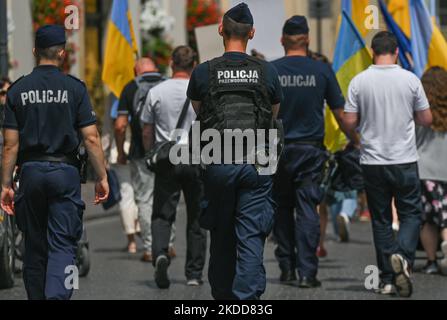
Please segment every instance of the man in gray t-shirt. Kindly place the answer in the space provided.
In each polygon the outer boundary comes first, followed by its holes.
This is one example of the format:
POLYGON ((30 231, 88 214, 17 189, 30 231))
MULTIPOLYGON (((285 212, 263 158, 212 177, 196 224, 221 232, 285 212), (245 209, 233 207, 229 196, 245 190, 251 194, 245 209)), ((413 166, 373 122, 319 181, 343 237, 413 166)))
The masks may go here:
MULTIPOLYGON (((205 262, 206 250, 206 234, 199 225, 199 218, 201 211, 200 203, 203 195, 203 189, 201 181, 199 168, 191 165, 172 166, 168 168, 164 167, 155 173, 154 199, 152 221, 152 251, 154 259, 155 273, 155 282, 159 288, 166 289, 170 287, 170 282, 167 271, 170 262, 168 251, 171 228, 175 220, 177 206, 179 201, 178 192, 183 191, 186 204, 187 218, 187 246, 185 272, 188 286, 197 286, 202 284, 202 275, 205 262)), ((143 133, 143 143, 146 150, 150 150, 156 142, 176 141, 174 133, 183 109, 187 101, 187 89, 192 71, 196 64, 196 54, 190 47, 180 46, 173 51, 172 58, 172 64, 173 74, 172 79, 165 81, 152 89, 148 95, 147 102, 141 116, 141 120, 144 124, 143 133)), ((190 104, 182 129, 188 132, 196 116, 190 104)), ((187 139, 178 143, 188 143, 187 139)))
POLYGON ((409 297, 412 293, 411 268, 413 264, 420 231, 422 210, 420 183, 417 165, 418 158, 415 134, 415 124, 430 126, 432 121, 430 108, 420 80, 414 75, 395 64, 399 53, 396 38, 392 33, 385 31, 376 35, 372 42, 375 64, 352 80, 348 92, 347 102, 345 108, 345 125, 352 128, 358 127, 361 135, 361 162, 364 174, 368 203, 372 216, 373 230, 378 266, 381 271, 382 286, 377 291, 382 294, 391 294, 395 288, 400 296, 409 297), (401 224, 398 236, 394 237, 392 229, 392 213, 391 204, 394 197, 401 224))

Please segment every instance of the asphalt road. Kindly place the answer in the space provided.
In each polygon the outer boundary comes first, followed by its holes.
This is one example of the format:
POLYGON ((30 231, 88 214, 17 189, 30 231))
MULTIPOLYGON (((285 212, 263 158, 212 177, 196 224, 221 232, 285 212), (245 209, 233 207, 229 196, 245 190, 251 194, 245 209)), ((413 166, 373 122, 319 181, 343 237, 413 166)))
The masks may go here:
MULTIPOLYGON (((177 236, 175 244, 178 256, 172 263, 169 270, 172 285, 169 290, 161 290, 157 288, 153 279, 153 268, 151 264, 146 264, 139 261, 141 251, 136 255, 131 255, 125 252, 125 237, 122 232, 120 219, 117 215, 107 216, 99 209, 88 206, 86 218, 97 218, 86 222, 87 231, 90 242, 90 250, 92 265, 90 275, 80 280, 80 289, 74 293, 74 299, 100 299, 125 300, 129 299, 146 300, 184 300, 211 299, 209 284, 206 280, 202 287, 187 287, 184 273, 185 251, 185 214, 183 204, 179 210, 177 225, 177 236)), ((319 277, 323 284, 322 289, 306 290, 293 286, 281 285, 278 280, 279 273, 273 253, 274 246, 271 242, 266 245, 265 256, 268 283, 266 292, 262 299, 281 300, 327 299, 338 300, 397 299, 392 297, 381 297, 365 289, 365 267, 375 263, 370 227, 368 223, 356 223, 352 225, 351 236, 352 241, 348 244, 338 243, 330 233, 327 245, 329 257, 321 260, 319 277)), ((447 299, 447 277, 437 276, 428 276, 415 273, 415 293, 411 299, 447 299)), ((18 274, 14 289, 0 291, 0 300, 15 299, 26 299, 23 283, 18 274)), ((424 262, 422 253, 418 253, 416 269, 420 268, 424 262)))

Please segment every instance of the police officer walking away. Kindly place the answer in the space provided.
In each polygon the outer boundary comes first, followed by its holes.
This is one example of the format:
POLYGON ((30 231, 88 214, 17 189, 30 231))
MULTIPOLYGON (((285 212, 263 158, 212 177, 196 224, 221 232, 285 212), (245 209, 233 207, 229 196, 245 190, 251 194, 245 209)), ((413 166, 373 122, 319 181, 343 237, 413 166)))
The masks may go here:
POLYGON ((95 188, 95 205, 108 199, 109 189, 104 159, 94 113, 84 84, 78 79, 63 74, 59 69, 65 57, 65 31, 62 26, 48 25, 39 29, 36 34, 34 53, 37 59, 38 65, 30 75, 23 77, 14 83, 8 91, 4 127, 4 152, 3 156, 1 206, 9 215, 16 214, 18 227, 25 235, 25 251, 23 273, 25 286, 29 299, 70 299, 73 292, 66 280, 66 270, 73 270, 78 242, 82 234, 82 217, 85 206, 81 199, 81 188, 78 159, 77 154, 81 135, 92 164, 98 176, 95 188), (16 194, 12 186, 12 174, 17 163, 20 168, 20 186, 16 194))
MULTIPOLYGON (((205 204, 206 208, 201 221, 203 227, 210 230, 211 236, 209 270, 208 274, 213 297, 217 299, 259 299, 265 290, 266 284, 265 270, 263 264, 263 253, 266 236, 270 233, 273 222, 272 177, 258 174, 255 166, 244 162, 237 164, 235 160, 232 164, 211 164, 204 170, 205 204)), ((225 54, 221 57, 199 65, 193 73, 188 90, 188 96, 192 101, 199 118, 202 130, 213 129, 218 130, 221 134, 226 130, 269 129, 278 112, 282 95, 277 72, 272 65, 247 55, 246 50, 248 41, 254 37, 253 18, 249 8, 244 2, 226 12, 218 32, 224 38, 225 54)))
MULTIPOLYGON (((295 268, 299 269, 300 287, 305 288, 319 287, 321 283, 317 280, 318 259, 316 254, 320 236, 320 220, 317 207, 322 197, 319 186, 326 158, 326 154, 323 142, 325 134, 324 121, 325 100, 330 107, 342 129, 342 119, 345 101, 334 73, 328 64, 308 58, 309 36, 309 28, 306 18, 302 16, 295 16, 287 20, 283 28, 282 44, 285 50, 286 56, 273 62, 278 71, 284 95, 283 103, 278 117, 283 121, 285 136, 285 147, 274 183, 273 194, 278 206, 274 229, 277 246, 275 252, 281 271, 280 282, 290 282, 296 280, 295 268), (296 220, 293 214, 296 208, 296 220)), ((358 140, 355 131, 343 131, 357 144, 358 140)))

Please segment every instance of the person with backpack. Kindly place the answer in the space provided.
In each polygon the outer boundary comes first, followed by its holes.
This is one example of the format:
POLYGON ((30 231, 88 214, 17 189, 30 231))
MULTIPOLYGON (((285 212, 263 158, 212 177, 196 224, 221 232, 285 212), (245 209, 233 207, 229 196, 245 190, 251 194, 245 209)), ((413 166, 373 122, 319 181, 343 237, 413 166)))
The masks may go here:
MULTIPOLYGON (((201 220, 201 226, 210 231, 210 257, 208 275, 213 298, 220 300, 259 300, 266 288, 266 276, 263 259, 265 240, 272 230, 274 211, 274 203, 272 197, 272 175, 263 173, 260 165, 249 160, 253 149, 248 141, 239 142, 230 138, 230 143, 221 145, 223 152, 206 165, 203 174, 205 190, 204 211, 201 220), (233 149, 241 151, 239 157, 233 149)), ((271 129, 279 109, 282 96, 278 75, 272 64, 246 55, 247 43, 255 37, 254 19, 246 3, 241 3, 226 12, 219 27, 219 35, 223 37, 225 52, 222 56, 201 64, 194 70, 188 90, 188 96, 191 100, 199 119, 202 132, 215 132, 216 136, 224 140, 228 133, 247 132, 266 132, 271 129)), ((258 145, 263 142, 260 138, 258 145)), ((255 152, 261 151, 256 147, 255 152)))
MULTIPOLYGON (((138 209, 138 221, 135 220, 133 215, 127 216, 123 213, 123 224, 130 227, 125 227, 128 238, 128 251, 131 253, 136 253, 136 249, 135 234, 138 229, 137 223, 139 222, 144 249, 144 252, 141 260, 144 262, 152 262, 152 240, 151 227, 154 179, 154 174, 147 169, 144 159, 145 153, 142 138, 142 127, 140 121, 140 117, 149 92, 152 88, 165 80, 163 76, 159 73, 157 68, 153 61, 149 58, 141 58, 136 62, 135 69, 136 78, 128 83, 123 90, 119 101, 118 110, 118 115, 115 122, 115 136, 118 155, 118 164, 122 165, 126 165, 128 160, 130 161, 130 167, 131 183, 135 199, 138 209), (126 138, 126 131, 130 122, 131 132, 131 142, 128 156, 125 152, 124 146, 126 138)), ((172 232, 170 247, 170 255, 174 258, 175 252, 173 246, 174 232, 172 232)))

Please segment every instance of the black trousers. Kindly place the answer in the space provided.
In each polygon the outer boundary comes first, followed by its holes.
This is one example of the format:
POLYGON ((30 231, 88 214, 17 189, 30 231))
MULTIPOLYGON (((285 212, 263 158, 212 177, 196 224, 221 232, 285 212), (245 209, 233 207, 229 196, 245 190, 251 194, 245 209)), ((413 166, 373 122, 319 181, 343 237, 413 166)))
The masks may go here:
POLYGON ((422 219, 422 211, 421 188, 418 172, 418 168, 416 163, 409 164, 381 166, 364 165, 362 168, 364 173, 368 205, 371 213, 374 238, 378 266, 381 272, 382 281, 386 283, 392 283, 394 275, 389 258, 392 254, 398 253, 404 256, 408 260, 410 264, 414 263, 415 255, 419 238, 422 219), (392 201, 394 197, 400 223, 400 229, 395 239, 392 228, 392 201))
POLYGON ((200 203, 203 196, 203 186, 201 181, 199 168, 195 166, 180 165, 173 167, 165 172, 156 173, 155 177, 154 194, 154 201, 152 219, 152 251, 154 258, 154 265, 159 255, 164 255, 168 257, 168 250, 172 223, 175 223, 178 201, 179 201, 178 192, 183 191, 186 204, 187 218, 187 248, 185 270, 185 275, 187 279, 201 279, 206 257, 206 232, 202 230, 199 224, 199 220, 201 211, 200 203))

